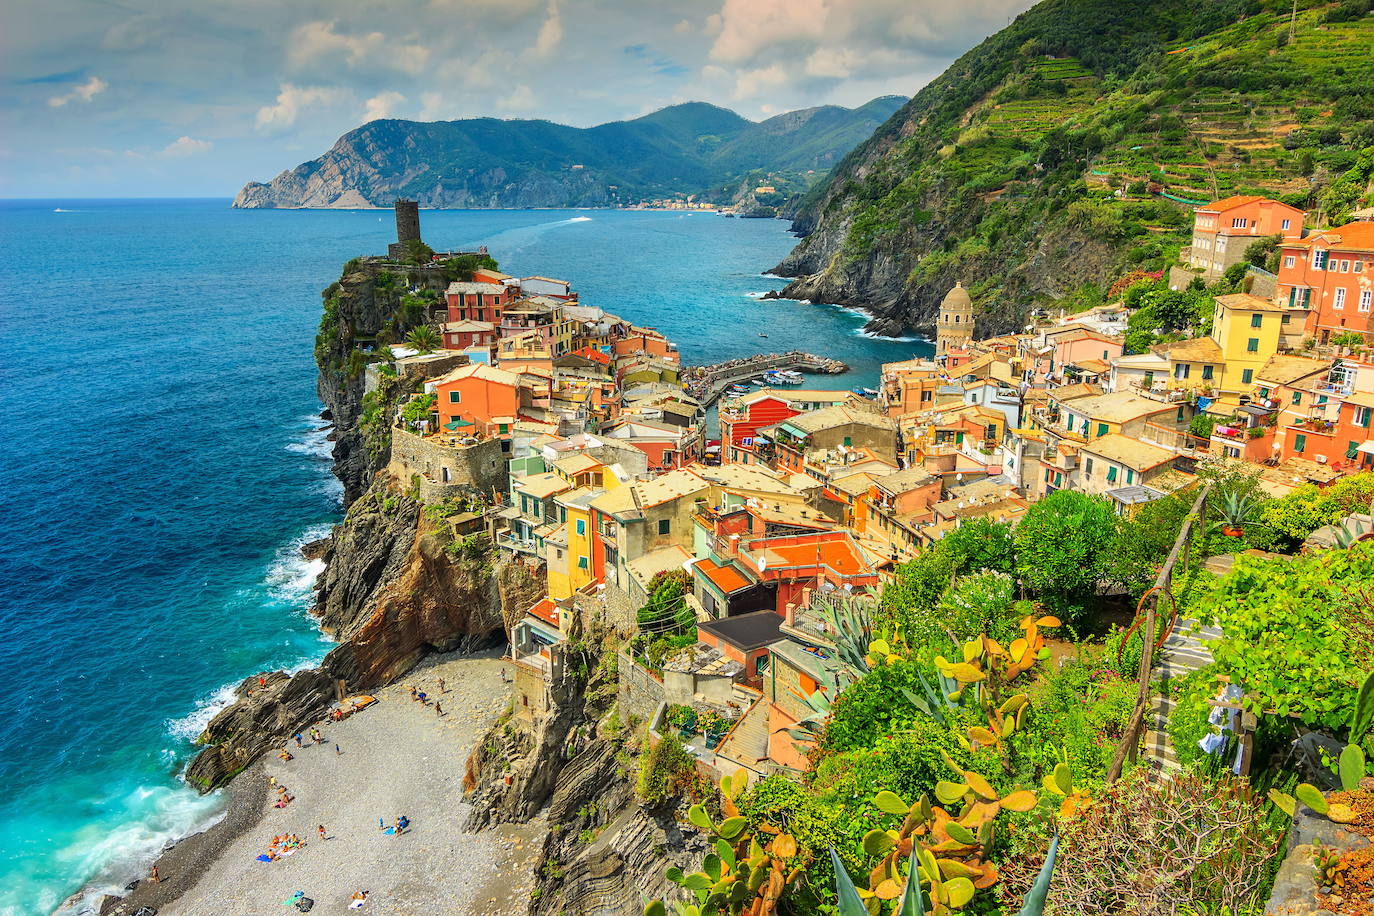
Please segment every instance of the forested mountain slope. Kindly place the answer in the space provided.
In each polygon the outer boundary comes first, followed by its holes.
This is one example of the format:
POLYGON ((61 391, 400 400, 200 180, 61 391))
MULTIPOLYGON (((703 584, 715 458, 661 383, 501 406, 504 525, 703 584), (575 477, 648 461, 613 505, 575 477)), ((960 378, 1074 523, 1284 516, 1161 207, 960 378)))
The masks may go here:
POLYGON ((1325 3, 1283 0, 1045 0, 956 61, 848 156, 797 208, 795 230, 807 236, 775 271, 796 278, 785 295, 868 307, 876 317, 871 327, 884 332, 931 328, 939 300, 957 279, 971 289, 985 331, 1013 329, 1031 305, 1077 293, 1088 296, 1126 269, 1164 269, 1185 241, 1191 207, 1170 198, 1204 201, 1237 193, 1261 193, 1316 210, 1323 220, 1339 221, 1369 197, 1369 158, 1359 151, 1374 144, 1374 20, 1368 0, 1325 3))

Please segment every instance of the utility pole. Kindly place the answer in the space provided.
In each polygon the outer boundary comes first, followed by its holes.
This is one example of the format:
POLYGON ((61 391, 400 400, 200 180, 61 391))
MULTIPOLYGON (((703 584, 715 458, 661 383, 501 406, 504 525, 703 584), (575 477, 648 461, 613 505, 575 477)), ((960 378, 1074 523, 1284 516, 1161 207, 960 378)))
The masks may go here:
POLYGON ((1298 0, 1293 0, 1293 4, 1290 19, 1290 26, 1288 38, 1289 43, 1291 44, 1295 37, 1296 18, 1298 7, 1298 0))

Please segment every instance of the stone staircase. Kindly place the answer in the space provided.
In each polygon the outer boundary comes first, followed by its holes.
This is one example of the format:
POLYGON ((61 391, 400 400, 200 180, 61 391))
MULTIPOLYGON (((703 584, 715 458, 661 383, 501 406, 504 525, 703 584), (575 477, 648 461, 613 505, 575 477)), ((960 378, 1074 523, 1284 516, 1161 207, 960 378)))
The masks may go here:
POLYGON ((1169 694, 1170 681, 1181 678, 1211 663, 1214 658, 1205 643, 1221 638, 1221 629, 1214 626, 1201 627, 1195 619, 1178 624, 1161 647, 1156 657, 1154 669, 1160 680, 1160 694, 1155 697, 1143 738, 1145 761, 1155 775, 1166 779, 1182 769, 1168 731, 1168 720, 1176 703, 1169 694))

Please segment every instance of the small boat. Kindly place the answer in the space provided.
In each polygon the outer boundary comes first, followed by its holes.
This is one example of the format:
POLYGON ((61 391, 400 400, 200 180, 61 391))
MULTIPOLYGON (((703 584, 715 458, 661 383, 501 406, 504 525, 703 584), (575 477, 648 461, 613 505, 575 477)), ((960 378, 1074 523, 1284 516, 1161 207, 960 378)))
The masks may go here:
POLYGON ((862 388, 863 392, 867 397, 876 398, 879 392, 875 389, 867 388, 862 388))
POLYGON ((759 333, 758 336, 762 338, 768 338, 769 335, 765 333, 759 333))

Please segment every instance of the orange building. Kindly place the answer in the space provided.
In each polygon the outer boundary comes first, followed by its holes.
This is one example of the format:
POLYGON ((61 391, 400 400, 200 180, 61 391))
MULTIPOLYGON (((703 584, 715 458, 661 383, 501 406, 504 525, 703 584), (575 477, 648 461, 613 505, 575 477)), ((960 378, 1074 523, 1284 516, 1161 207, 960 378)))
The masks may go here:
POLYGON ((1366 342, 1374 340, 1374 233, 1374 222, 1358 221, 1283 243, 1277 285, 1277 301, 1292 308, 1308 308, 1307 332, 1323 343, 1348 331, 1365 335, 1366 342))
POLYGON ((1200 207, 1196 210, 1189 259, 1190 266, 1201 270, 1204 279, 1215 279, 1224 274, 1227 268, 1241 261, 1249 245, 1265 236, 1281 235, 1286 239, 1298 239, 1302 233, 1304 211, 1270 199, 1256 196, 1233 196, 1200 207))
POLYGON ((426 386, 437 395, 436 408, 441 428, 457 432, 468 428, 482 437, 508 433, 510 424, 520 409, 520 377, 509 371, 479 363, 458 368, 426 386))

